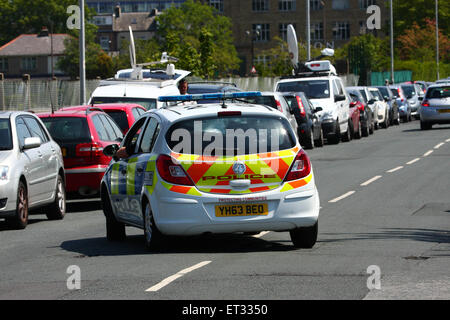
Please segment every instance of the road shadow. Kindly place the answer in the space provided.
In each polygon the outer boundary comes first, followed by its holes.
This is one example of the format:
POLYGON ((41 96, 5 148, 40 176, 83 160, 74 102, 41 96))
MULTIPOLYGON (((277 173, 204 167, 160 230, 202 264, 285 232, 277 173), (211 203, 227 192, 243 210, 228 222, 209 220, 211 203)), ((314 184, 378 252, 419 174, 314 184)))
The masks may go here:
POLYGON ((93 211, 102 210, 101 203, 100 199, 87 199, 84 201, 70 201, 70 200, 66 202, 66 212, 69 213, 75 213, 88 212, 93 211))
POLYGON ((420 127, 412 129, 401 130, 403 131, 401 132, 428 132, 438 130, 450 130, 450 126, 443 126, 435 125, 432 129, 428 130, 421 130, 420 127))
MULTIPOLYGON (((0 231, 26 231, 26 229, 15 229, 9 226, 5 219, 4 221, 0 221, 0 231)), ((48 221, 48 219, 46 218, 41 218, 33 217, 31 214, 29 215, 28 226, 38 223, 48 221)))
POLYGON ((287 245, 276 242, 272 242, 250 236, 239 234, 229 234, 227 235, 208 235, 185 237, 164 237, 164 243, 158 251, 154 252, 147 251, 144 244, 144 237, 139 235, 127 236, 126 240, 121 242, 110 242, 104 237, 73 240, 63 242, 60 247, 64 250, 77 253, 84 257, 109 256, 117 256, 147 254, 164 254, 201 253, 235 253, 258 252, 291 251, 298 250, 291 243, 287 245))
POLYGON ((321 233, 322 237, 321 242, 343 242, 347 241, 370 240, 409 240, 433 243, 443 243, 447 244, 450 243, 450 231, 448 230, 422 229, 408 228, 382 228, 380 232, 372 233, 356 233, 348 234, 326 233, 321 233), (329 236, 339 236, 335 238, 326 238, 329 236))

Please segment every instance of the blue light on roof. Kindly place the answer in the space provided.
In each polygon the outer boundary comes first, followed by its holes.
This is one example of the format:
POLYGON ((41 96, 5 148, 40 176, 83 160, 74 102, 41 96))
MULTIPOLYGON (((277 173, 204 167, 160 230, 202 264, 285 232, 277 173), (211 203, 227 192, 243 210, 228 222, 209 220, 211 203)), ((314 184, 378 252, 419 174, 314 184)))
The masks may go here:
POLYGON ((166 96, 161 96, 157 99, 161 102, 166 102, 181 101, 179 102, 188 101, 211 100, 216 100, 235 99, 242 98, 257 97, 261 96, 261 92, 257 91, 252 92, 245 92, 223 93, 199 94, 184 95, 166 96))

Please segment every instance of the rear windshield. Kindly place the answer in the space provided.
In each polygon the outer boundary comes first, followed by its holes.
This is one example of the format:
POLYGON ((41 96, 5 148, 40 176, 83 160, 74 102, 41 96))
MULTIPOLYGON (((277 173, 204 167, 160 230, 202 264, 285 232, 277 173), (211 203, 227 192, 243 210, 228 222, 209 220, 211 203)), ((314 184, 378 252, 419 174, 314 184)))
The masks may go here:
POLYGON ((285 119, 277 117, 245 116, 226 116, 228 117, 191 119, 176 123, 171 127, 166 136, 166 140, 171 150, 179 153, 200 155, 207 156, 230 156, 252 154, 270 152, 289 149, 295 147, 296 141, 291 132, 289 123, 285 119))
POLYGON ((407 97, 413 97, 415 94, 414 86, 413 85, 409 85, 407 86, 402 86, 402 88, 404 92, 407 97))
POLYGON ((155 109, 157 108, 157 101, 156 99, 146 98, 142 98, 120 97, 93 97, 91 103, 92 104, 99 104, 120 103, 129 103, 138 104, 145 108, 146 110, 155 109))
POLYGON ((399 97, 399 94, 397 89, 390 89, 394 97, 397 98, 399 97))
POLYGON ((329 81, 327 80, 306 80, 302 81, 294 81, 290 82, 280 83, 278 85, 277 91, 282 92, 302 92, 310 99, 318 99, 329 98, 330 94, 329 81))
POLYGON ((65 143, 87 143, 92 141, 89 129, 86 118, 78 117, 48 117, 46 118, 40 118, 43 122, 53 138, 58 144, 65 143))
POLYGON ((435 99, 450 98, 450 86, 444 86, 442 87, 430 88, 427 93, 427 94, 426 98, 431 99, 435 99))
POLYGON ((117 110, 104 110, 108 115, 112 117, 115 122, 120 128, 123 131, 128 130, 129 128, 128 122, 127 115, 125 111, 117 110))
POLYGON ((254 97, 242 99, 249 102, 250 103, 255 104, 264 105, 277 109, 277 105, 274 96, 261 96, 257 97, 254 97))
POLYGON ((0 119, 0 151, 5 150, 10 150, 13 148, 12 141, 11 130, 10 123, 9 119, 0 119))

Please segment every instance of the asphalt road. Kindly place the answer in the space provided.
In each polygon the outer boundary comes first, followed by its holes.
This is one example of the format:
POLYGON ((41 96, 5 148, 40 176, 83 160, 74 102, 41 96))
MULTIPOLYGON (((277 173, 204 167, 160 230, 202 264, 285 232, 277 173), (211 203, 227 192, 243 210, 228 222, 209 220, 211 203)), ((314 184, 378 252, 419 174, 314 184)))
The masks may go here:
POLYGON ((41 215, 31 216, 30 223, 25 231, 9 230, 0 220, 0 299, 167 299, 171 300, 222 299, 270 299, 279 300, 302 299, 450 299, 450 155, 450 126, 436 126, 430 131, 419 131, 419 121, 378 130, 371 137, 309 151, 321 200, 318 244, 311 250, 296 250, 291 244, 288 233, 263 233, 256 236, 240 235, 223 235, 182 238, 171 238, 161 253, 149 254, 144 248, 142 230, 127 228, 128 239, 122 243, 109 243, 105 238, 105 220, 98 201, 72 201, 68 203, 68 213, 63 221, 48 221, 41 215), (67 268, 72 265, 79 266, 81 274, 81 290, 69 290, 67 268), (380 288, 368 288, 368 283, 374 285, 372 267, 380 272, 380 288))

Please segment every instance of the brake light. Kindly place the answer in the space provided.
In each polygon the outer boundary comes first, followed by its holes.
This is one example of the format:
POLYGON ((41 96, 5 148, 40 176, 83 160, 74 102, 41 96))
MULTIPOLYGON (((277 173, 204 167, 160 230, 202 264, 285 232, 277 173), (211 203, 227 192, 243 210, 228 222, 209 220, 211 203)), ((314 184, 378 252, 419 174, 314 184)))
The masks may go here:
POLYGON ((299 106, 300 111, 300 115, 301 117, 305 117, 306 115, 305 109, 301 99, 299 96, 296 96, 297 101, 299 106))
POLYGON ((314 67, 319 67, 322 65, 318 64, 312 64, 309 66, 314 67))
POLYGON ((297 155, 284 181, 286 182, 289 181, 298 180, 308 176, 310 174, 311 170, 311 165, 310 160, 305 151, 301 150, 297 155))
POLYGON ((281 104, 279 100, 275 100, 276 102, 277 109, 281 112, 283 112, 281 104))
POLYGON ((218 117, 235 116, 240 116, 242 115, 241 111, 221 111, 223 112, 218 112, 218 117))
POLYGON ((157 160, 156 164, 158 172, 162 179, 170 183, 181 185, 186 185, 193 186, 193 182, 188 176, 183 167, 175 162, 175 161, 172 157, 165 155, 160 155, 157 160))
POLYGON ((399 88, 396 90, 398 91, 398 95, 401 99, 401 102, 404 102, 404 99, 399 88))
POLYGON ((359 102, 358 102, 357 106, 358 110, 361 110, 359 111, 364 112, 365 108, 364 104, 363 104, 359 102))
POLYGON ((428 100, 424 100, 422 103, 422 106, 425 107, 430 107, 429 101, 428 100))
POLYGON ((76 156, 81 157, 99 157, 103 156, 103 148, 98 144, 94 142, 95 143, 88 143, 78 144, 76 147, 76 156))

